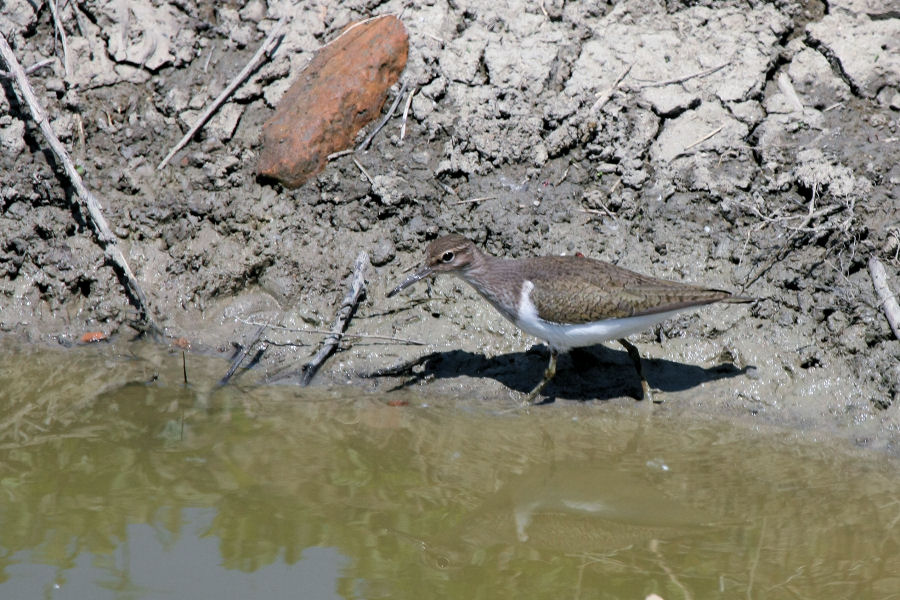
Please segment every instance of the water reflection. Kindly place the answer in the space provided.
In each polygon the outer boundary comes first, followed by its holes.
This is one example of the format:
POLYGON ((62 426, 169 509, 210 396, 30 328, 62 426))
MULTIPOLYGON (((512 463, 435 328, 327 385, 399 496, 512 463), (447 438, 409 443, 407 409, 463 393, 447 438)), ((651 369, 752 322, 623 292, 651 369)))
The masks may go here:
POLYGON ((431 399, 427 408, 412 394, 406 407, 388 407, 382 399, 340 396, 357 390, 301 390, 293 387, 213 389, 223 365, 191 358, 192 385, 182 385, 180 355, 168 355, 153 348, 130 347, 126 354, 104 349, 65 353, 7 354, 0 362, 0 597, 126 597, 193 596, 195 590, 230 590, 232 595, 267 595, 360 598, 535 596, 578 598, 631 597, 812 597, 847 598, 888 597, 900 588, 900 509, 896 465, 877 454, 854 455, 780 434, 746 431, 718 423, 676 422, 641 405, 631 410, 596 404, 551 406, 525 413, 479 402, 431 399))

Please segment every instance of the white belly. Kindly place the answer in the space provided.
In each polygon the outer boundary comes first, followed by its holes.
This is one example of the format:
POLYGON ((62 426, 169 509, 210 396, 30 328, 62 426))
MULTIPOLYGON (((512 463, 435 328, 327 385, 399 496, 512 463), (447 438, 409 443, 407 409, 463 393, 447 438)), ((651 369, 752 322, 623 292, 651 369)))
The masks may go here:
POLYGON ((539 318, 530 296, 533 285, 530 281, 525 281, 521 292, 518 318, 515 324, 524 331, 547 342, 550 346, 560 351, 566 351, 572 348, 588 346, 625 337, 647 329, 679 313, 690 309, 686 308, 653 314, 622 318, 615 318, 581 324, 555 324, 539 318))

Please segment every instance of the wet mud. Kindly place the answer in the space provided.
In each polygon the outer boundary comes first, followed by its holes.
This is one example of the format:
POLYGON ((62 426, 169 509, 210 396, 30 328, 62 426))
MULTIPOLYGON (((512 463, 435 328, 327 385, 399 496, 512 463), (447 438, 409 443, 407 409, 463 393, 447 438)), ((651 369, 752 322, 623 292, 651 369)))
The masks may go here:
MULTIPOLYGON (((59 7, 69 60, 65 59, 48 5, 8 1, 0 14, 0 29, 25 67, 53 59, 29 76, 59 135, 102 208, 166 335, 156 342, 229 357, 266 322, 266 350, 246 380, 295 371, 316 351, 340 306, 358 252, 368 251, 367 293, 347 329, 347 336, 312 385, 345 386, 348 395, 402 388, 449 397, 470 397, 511 407, 539 379, 548 350, 507 323, 459 280, 438 280, 387 300, 384 295, 418 265, 427 242, 449 231, 468 236, 487 252, 512 257, 580 252, 651 276, 724 288, 759 298, 754 305, 713 307, 685 315, 635 337, 662 412, 709 413, 780 423, 897 453, 900 448, 900 346, 884 317, 866 265, 872 255, 883 261, 894 291, 899 285, 900 22, 887 3, 843 2, 589 3, 559 2, 252 2, 239 6, 184 2, 84 0, 59 7), (403 78, 412 94, 401 140, 401 109, 364 152, 338 157, 302 188, 290 191, 255 177, 262 124, 315 51, 353 21, 385 13, 399 14, 409 33, 409 61, 403 78), (167 168, 155 167, 207 105, 241 69, 280 17, 287 31, 277 54, 248 79, 167 168)), ((135 310, 82 215, 72 208, 70 188, 10 78, 0 80, 0 329, 3 339, 55 345, 76 345, 85 333, 98 331, 118 345, 136 338, 135 310)), ((551 403, 536 410, 565 410, 566 402, 632 403, 638 384, 626 352, 610 345, 561 357, 556 379, 544 390, 551 403)))

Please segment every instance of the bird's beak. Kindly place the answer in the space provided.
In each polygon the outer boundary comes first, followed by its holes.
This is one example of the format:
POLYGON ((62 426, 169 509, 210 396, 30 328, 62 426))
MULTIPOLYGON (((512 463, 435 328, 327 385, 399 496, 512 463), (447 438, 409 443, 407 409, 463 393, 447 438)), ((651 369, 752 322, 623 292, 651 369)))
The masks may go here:
POLYGON ((389 292, 387 293, 387 297, 391 297, 398 293, 405 288, 432 274, 434 270, 430 267, 426 267, 412 274, 397 286, 389 292))

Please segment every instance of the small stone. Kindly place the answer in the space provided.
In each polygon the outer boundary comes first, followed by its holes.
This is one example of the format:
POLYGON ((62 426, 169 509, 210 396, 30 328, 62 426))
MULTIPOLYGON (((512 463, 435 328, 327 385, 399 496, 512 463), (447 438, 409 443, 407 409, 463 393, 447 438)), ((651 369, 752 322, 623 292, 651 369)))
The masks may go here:
POLYGON ((231 139, 237 126, 238 122, 244 111, 243 106, 235 103, 227 103, 219 108, 210 120, 207 126, 207 135, 218 139, 224 141, 231 139))
POLYGON ((262 3, 258 0, 253 0, 245 5, 239 12, 241 19, 255 23, 259 23, 265 16, 266 10, 262 3))
POLYGON ((374 249, 373 247, 370 262, 376 267, 385 265, 394 259, 396 255, 396 249, 392 241, 386 238, 380 238, 376 243, 374 249))
POLYGON ((848 320, 845 314, 840 311, 835 311, 827 318, 826 325, 830 333, 837 335, 843 334, 848 325, 848 320))
POLYGON ((389 206, 400 204, 405 202, 414 197, 415 193, 413 189, 406 180, 396 175, 378 175, 373 178, 372 189, 373 193, 380 198, 383 204, 389 206))
POLYGON ((888 104, 891 109, 900 111, 900 92, 898 92, 893 94, 888 102, 888 104))
POLYGON ((435 109, 435 104, 433 100, 421 94, 418 94, 412 98, 412 113, 415 118, 420 121, 424 121, 435 109))
POLYGON ((402 22, 391 14, 368 22, 352 25, 333 41, 321 49, 282 98, 274 115, 263 125, 262 144, 257 171, 261 176, 275 178, 288 188, 296 188, 324 167, 328 155, 351 145, 357 132, 365 125, 378 117, 390 87, 397 81, 406 64, 408 52, 408 36, 402 22))
POLYGON ((8 159, 13 159, 26 149, 26 145, 24 137, 25 129, 24 122, 17 120, 13 120, 8 124, 0 125, 0 148, 8 159))

